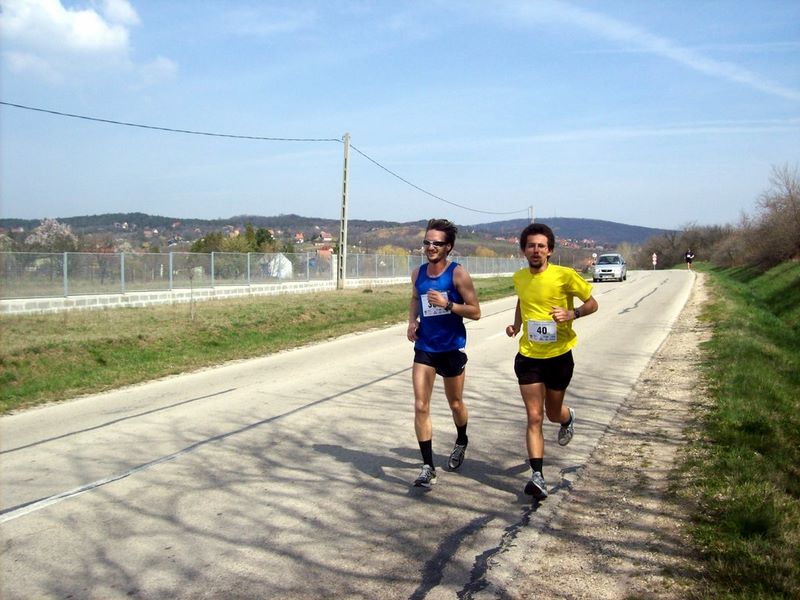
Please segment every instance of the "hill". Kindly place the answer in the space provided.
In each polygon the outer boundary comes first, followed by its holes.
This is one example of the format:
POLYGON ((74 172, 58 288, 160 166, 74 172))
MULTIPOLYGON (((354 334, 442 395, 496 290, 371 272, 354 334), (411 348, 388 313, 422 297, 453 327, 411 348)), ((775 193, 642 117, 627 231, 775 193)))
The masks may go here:
MULTIPOLYGON (((652 237, 670 233, 670 230, 628 225, 603 220, 572 218, 551 218, 539 220, 552 228, 558 238, 577 240, 593 240, 602 245, 610 245, 615 246, 625 242, 632 244, 640 244, 652 237)), ((528 222, 528 219, 515 219, 498 222, 480 224, 471 226, 471 230, 487 233, 504 237, 518 235, 528 222)))
MULTIPOLYGON (((339 220, 299 216, 294 214, 271 216, 239 215, 226 219, 202 219, 170 217, 140 213, 109 213, 105 214, 58 218, 78 235, 103 235, 126 238, 133 243, 143 241, 145 237, 154 243, 161 237, 163 247, 171 238, 189 242, 212 232, 242 230, 249 224, 256 228, 266 228, 274 231, 276 239, 294 242, 296 233, 301 233, 307 242, 316 239, 323 231, 330 233, 335 241, 339 235, 339 220)), ((591 219, 554 218, 543 221, 553 228, 558 238, 572 240, 586 247, 614 247, 624 242, 637 245, 651 237, 661 235, 670 231, 591 219)), ((419 245, 419 238, 426 224, 424 220, 408 222, 378 221, 351 219, 348 223, 348 239, 351 245, 360 247, 365 252, 389 245, 412 249, 419 245)), ((458 249, 460 254, 471 254, 481 245, 503 253, 514 251, 515 239, 527 223, 526 218, 470 225, 459 225, 458 249)), ((0 229, 8 232, 18 229, 17 237, 39 225, 39 220, 0 219, 0 229)))

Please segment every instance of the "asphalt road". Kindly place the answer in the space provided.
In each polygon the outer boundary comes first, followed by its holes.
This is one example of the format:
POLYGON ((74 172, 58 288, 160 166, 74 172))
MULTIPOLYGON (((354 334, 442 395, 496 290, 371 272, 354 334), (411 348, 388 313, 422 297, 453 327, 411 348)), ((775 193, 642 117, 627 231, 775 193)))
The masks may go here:
POLYGON ((513 320, 514 298, 482 304, 484 318, 468 325, 468 363, 465 399, 470 411, 470 443, 465 464, 456 474, 444 467, 456 433, 438 381, 433 400, 434 444, 439 482, 430 492, 410 486, 421 465, 414 433, 410 370, 413 352, 402 324, 260 359, 248 360, 0 418, 0 534, 2 538, 0 594, 5 600, 28 598, 482 598, 508 547, 525 545, 535 560, 537 532, 569 505, 569 489, 581 468, 591 461, 593 449, 689 297, 693 273, 678 271, 633 271, 626 282, 594 284, 600 312, 577 322, 576 372, 567 397, 576 412, 575 439, 564 449, 555 444, 557 425, 546 424, 545 474, 552 496, 537 505, 521 492, 529 475, 524 442, 524 412, 512 368, 517 342, 506 337, 503 328, 513 320))

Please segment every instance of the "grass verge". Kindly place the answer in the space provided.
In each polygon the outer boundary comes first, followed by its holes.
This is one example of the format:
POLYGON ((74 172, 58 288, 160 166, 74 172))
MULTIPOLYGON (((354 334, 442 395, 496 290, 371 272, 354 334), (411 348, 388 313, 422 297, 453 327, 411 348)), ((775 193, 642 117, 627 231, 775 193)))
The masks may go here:
POLYGON ((712 298, 704 314, 713 327, 713 334, 705 349, 708 358, 703 368, 711 396, 710 411, 704 416, 706 435, 693 444, 686 467, 690 486, 685 493, 697 503, 692 534, 705 559, 707 578, 698 594, 703 598, 800 598, 800 263, 787 263, 762 274, 742 269, 710 270, 712 298))
MULTIPOLYGON (((410 285, 369 289, 210 301, 200 303, 98 311, 65 312, 60 314, 0 317, 3 342, 0 352, 0 414, 42 403, 110 389, 219 364, 231 360, 256 357, 358 331, 395 324, 407 319, 410 285)), ((511 277, 474 279, 481 302, 514 294, 511 277)))

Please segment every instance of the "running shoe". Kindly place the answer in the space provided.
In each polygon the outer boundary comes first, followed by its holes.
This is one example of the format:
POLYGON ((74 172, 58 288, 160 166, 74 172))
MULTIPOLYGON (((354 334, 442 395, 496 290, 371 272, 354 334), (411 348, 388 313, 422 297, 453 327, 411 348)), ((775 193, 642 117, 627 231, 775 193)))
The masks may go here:
POLYGON ((463 462, 465 457, 465 453, 467 446, 466 444, 463 445, 456 443, 453 450, 450 455, 448 465, 451 470, 457 470, 461 466, 463 462))
POLYGON ((414 482, 414 487, 421 487, 430 488, 437 481, 435 469, 429 465, 423 464, 419 475, 414 482))
POLYGON ((558 444, 561 446, 566 446, 570 442, 573 437, 574 431, 574 410, 571 408, 569 408, 570 420, 568 425, 561 425, 558 434, 558 444))
POLYGON ((548 494, 544 478, 540 472, 537 471, 533 473, 530 481, 526 485, 524 492, 527 495, 533 496, 534 499, 540 500, 546 498, 548 494))

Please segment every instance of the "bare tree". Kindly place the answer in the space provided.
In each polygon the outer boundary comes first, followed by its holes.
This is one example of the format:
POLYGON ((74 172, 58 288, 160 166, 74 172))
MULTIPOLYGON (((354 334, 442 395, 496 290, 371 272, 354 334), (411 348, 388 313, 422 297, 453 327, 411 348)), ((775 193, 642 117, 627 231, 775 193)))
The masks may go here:
POLYGON ((755 238, 760 238, 759 251, 756 259, 760 265, 768 267, 793 258, 800 257, 800 180, 797 167, 791 168, 787 165, 773 168, 770 181, 772 187, 761 195, 758 201, 760 211, 752 239, 755 244, 755 238))

